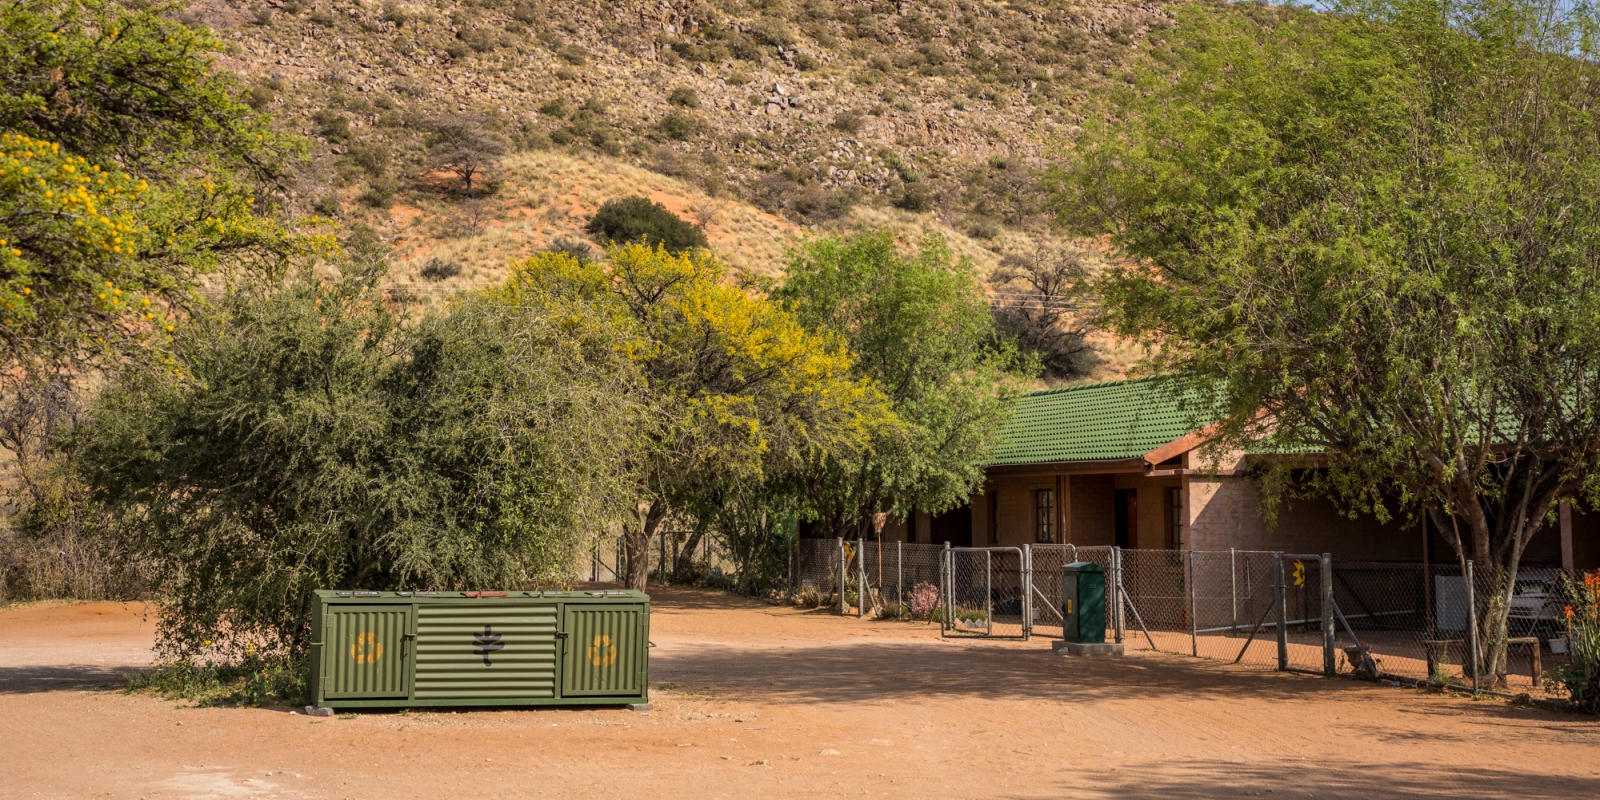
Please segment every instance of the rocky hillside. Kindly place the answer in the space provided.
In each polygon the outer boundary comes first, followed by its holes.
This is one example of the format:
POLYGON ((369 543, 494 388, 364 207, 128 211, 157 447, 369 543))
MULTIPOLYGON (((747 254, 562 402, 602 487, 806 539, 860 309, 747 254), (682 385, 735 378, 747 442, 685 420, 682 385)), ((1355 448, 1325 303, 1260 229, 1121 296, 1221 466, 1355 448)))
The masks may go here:
POLYGON ((217 32, 229 46, 224 63, 251 82, 251 102, 319 143, 295 202, 371 228, 396 245, 401 270, 422 283, 427 264, 461 262, 459 281, 492 278, 496 259, 578 233, 580 214, 631 184, 712 224, 713 245, 718 245, 717 213, 728 218, 721 239, 740 238, 724 255, 753 269, 771 270, 787 236, 806 228, 880 224, 945 231, 982 264, 1052 243, 1038 176, 1049 148, 1067 143, 1088 109, 1088 94, 1114 72, 1143 33, 1168 21, 1159 5, 1032 0, 880 0, 748 0, 713 4, 694 0, 487 0, 423 3, 336 0, 198 0, 182 13, 217 32), (471 198, 448 191, 446 176, 429 168, 423 154, 430 122, 452 114, 476 114, 513 150, 504 170, 471 198))

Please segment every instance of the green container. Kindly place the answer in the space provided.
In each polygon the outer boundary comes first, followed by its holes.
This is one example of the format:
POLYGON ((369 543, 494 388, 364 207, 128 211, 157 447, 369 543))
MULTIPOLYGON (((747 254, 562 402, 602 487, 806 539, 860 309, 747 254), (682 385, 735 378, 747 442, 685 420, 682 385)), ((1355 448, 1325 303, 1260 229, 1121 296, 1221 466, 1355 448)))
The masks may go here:
POLYGON ((312 625, 312 696, 317 707, 362 707, 634 704, 648 702, 649 597, 634 591, 507 592, 362 592, 321 590, 312 625))
POLYGON ((1104 567, 1088 562, 1074 562, 1063 566, 1062 581, 1062 612, 1065 641, 1080 643, 1105 643, 1105 604, 1106 581, 1104 567))

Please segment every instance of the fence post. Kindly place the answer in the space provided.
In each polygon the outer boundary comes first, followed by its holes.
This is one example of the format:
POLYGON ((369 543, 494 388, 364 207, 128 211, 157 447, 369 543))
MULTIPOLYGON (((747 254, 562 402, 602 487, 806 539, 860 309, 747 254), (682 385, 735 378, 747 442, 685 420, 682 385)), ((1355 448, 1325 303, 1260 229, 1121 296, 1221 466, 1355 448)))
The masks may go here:
POLYGON ((1473 561, 1467 560, 1465 567, 1465 589, 1467 594, 1468 608, 1468 616, 1469 646, 1471 653, 1472 688, 1474 696, 1478 694, 1480 681, 1479 677, 1480 667, 1478 621, 1476 605, 1476 592, 1473 561))
POLYGON ((1022 592, 1021 604, 1022 622, 1022 635, 1023 641, 1031 641, 1032 611, 1032 596, 1033 592, 1032 577, 1032 555, 1031 544, 1025 543, 1023 547, 1020 584, 1022 592))
POLYGON ((1232 624, 1233 632, 1236 636, 1238 629, 1237 578, 1237 548, 1230 548, 1230 591, 1232 615, 1232 624))
POLYGON ((796 530, 796 536, 788 538, 788 571, 786 588, 788 598, 792 601, 794 597, 794 588, 796 568, 796 549, 798 534, 796 530))
POLYGON ((1278 670, 1283 671, 1288 669, 1288 657, 1286 632, 1287 620, 1287 604, 1285 575, 1283 565, 1283 553, 1275 553, 1275 568, 1274 573, 1275 587, 1276 628, 1278 670))
POLYGON ((1185 582, 1188 598, 1188 614, 1191 632, 1191 657, 1198 657, 1197 642, 1196 600, 1195 583, 1194 551, 1190 549, 1184 552, 1186 561, 1187 571, 1185 582))
POLYGON ((666 556, 666 546, 665 533, 658 534, 659 571, 660 575, 660 580, 663 584, 667 581, 666 556))
POLYGON ((954 630, 950 623, 955 617, 955 557, 950 556, 950 542, 944 542, 944 550, 939 551, 939 561, 942 565, 939 576, 944 585, 939 588, 939 595, 944 598, 944 618, 939 623, 939 630, 954 630))
POLYGON ((903 542, 896 542, 897 577, 896 586, 896 599, 898 612, 897 617, 903 617, 907 612, 903 598, 903 542))
POLYGON ((1335 645, 1336 630, 1335 625, 1331 554, 1323 553, 1320 558, 1322 614, 1323 670, 1325 677, 1332 677, 1336 674, 1335 645))
POLYGON ((856 543, 856 561, 858 581, 857 618, 864 618, 864 612, 870 590, 865 569, 865 539, 857 538, 856 543))
POLYGON ((839 612, 841 616, 845 615, 847 606, 845 597, 846 577, 845 547, 843 537, 837 537, 838 573, 837 577, 838 587, 839 612))
MULTIPOLYGON (((1114 641, 1122 644, 1124 640, 1124 626, 1125 604, 1127 600, 1127 594, 1124 588, 1125 574, 1121 548, 1113 546, 1111 550, 1111 567, 1114 587, 1116 588, 1111 617, 1114 641)), ((1074 547, 1074 557, 1076 557, 1076 552, 1074 547)))

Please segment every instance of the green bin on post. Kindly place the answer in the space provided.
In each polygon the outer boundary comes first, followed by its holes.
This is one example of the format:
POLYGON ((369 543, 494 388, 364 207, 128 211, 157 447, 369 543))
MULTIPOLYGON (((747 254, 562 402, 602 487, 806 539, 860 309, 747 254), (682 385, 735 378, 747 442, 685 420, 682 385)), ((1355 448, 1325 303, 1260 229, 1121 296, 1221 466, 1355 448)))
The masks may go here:
POLYGON ((1105 569, 1100 565, 1088 562, 1076 562, 1063 565, 1062 580, 1062 612, 1065 642, 1100 644, 1105 643, 1105 602, 1106 582, 1105 569))

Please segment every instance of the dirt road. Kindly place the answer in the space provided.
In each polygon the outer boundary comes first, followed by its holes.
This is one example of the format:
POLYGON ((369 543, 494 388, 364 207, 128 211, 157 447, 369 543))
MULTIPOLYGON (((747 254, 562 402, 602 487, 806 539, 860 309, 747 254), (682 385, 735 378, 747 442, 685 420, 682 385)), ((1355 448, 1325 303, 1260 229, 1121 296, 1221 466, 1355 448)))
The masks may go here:
POLYGON ((41 606, 0 612, 0 797, 227 798, 785 797, 798 796, 1041 797, 1372 797, 1583 798, 1600 796, 1600 722, 1567 714, 1419 694, 1411 690, 1279 675, 1146 652, 1101 661, 1053 656, 1047 643, 942 642, 935 627, 843 619, 706 592, 671 590, 654 594, 653 711, 579 710, 365 713, 354 719, 314 719, 282 709, 202 709, 118 691, 119 674, 148 661, 153 624, 138 607, 107 604, 41 606))

